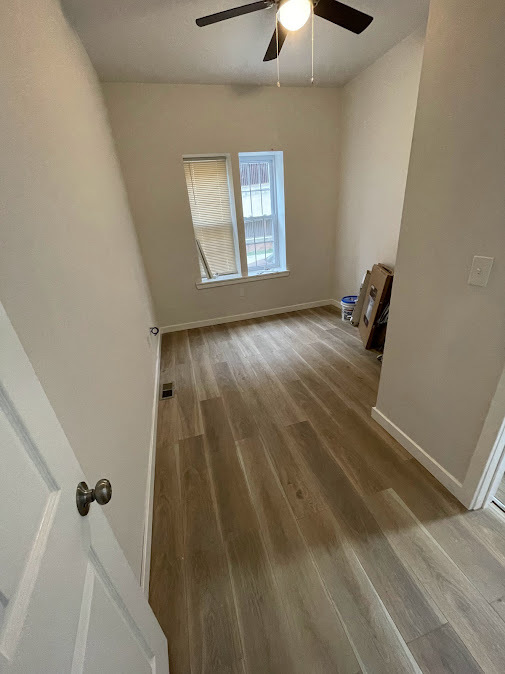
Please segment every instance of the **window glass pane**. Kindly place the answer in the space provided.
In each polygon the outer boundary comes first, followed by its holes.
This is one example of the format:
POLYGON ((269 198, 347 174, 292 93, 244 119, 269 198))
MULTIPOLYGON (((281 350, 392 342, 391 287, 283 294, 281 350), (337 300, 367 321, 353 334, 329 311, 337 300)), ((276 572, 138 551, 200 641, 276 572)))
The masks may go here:
POLYGON ((199 260, 203 278, 207 275, 205 271, 205 264, 207 264, 212 275, 224 275, 237 273, 237 266, 235 250, 226 159, 225 157, 203 159, 192 159, 184 160, 185 175, 195 235, 201 250, 199 254, 199 260))
POLYGON ((248 218, 252 216, 252 211, 249 184, 250 186, 250 168, 248 164, 240 162, 240 168, 241 186, 242 200, 243 212, 244 218, 248 218))
POLYGON ((243 212, 245 229, 245 237, 248 271, 255 272, 276 268, 279 264, 278 260, 277 225, 275 207, 275 177, 273 159, 255 159, 240 155, 240 169, 243 212))

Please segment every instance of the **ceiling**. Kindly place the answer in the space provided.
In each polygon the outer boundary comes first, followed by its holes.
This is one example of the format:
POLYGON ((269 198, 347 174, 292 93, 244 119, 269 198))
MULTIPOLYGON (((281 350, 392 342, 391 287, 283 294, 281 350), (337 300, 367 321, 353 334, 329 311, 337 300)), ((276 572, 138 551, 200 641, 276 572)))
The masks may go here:
MULTIPOLYGON (((202 28, 196 27, 195 18, 246 3, 249 0, 62 0, 65 12, 79 34, 102 81, 190 83, 210 84, 271 85, 276 83, 276 62, 263 63, 262 59, 275 26, 275 10, 271 8, 202 28)), ((355 35, 318 17, 314 21, 315 84, 321 86, 336 86, 346 82, 418 27, 427 17, 429 0, 351 0, 351 5, 375 17, 374 21, 362 35, 355 35)), ((308 85, 310 81, 310 20, 301 30, 288 36, 280 57, 281 83, 287 85, 308 85)))

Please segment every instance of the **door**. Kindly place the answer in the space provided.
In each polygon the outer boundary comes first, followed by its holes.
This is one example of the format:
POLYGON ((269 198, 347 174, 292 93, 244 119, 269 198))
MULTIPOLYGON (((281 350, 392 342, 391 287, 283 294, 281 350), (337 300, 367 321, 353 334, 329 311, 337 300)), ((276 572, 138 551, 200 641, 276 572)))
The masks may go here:
POLYGON ((84 476, 59 423, 3 308, 0 303, 0 672, 11 674, 79 674, 83 672, 107 672, 111 674, 168 674, 168 661, 166 640, 112 532, 101 506, 93 502, 86 517, 79 515, 76 505, 76 486, 87 477, 94 484, 102 475, 84 476))

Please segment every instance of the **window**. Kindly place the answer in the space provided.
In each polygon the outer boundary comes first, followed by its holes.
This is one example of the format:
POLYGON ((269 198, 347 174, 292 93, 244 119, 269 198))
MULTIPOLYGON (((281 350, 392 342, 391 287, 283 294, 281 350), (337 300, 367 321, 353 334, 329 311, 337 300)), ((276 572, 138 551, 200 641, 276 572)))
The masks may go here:
POLYGON ((223 157, 189 158, 184 160, 185 175, 202 277, 209 279, 227 275, 236 274, 238 270, 228 172, 227 158, 223 157))
POLYGON ((234 194, 229 156, 218 156, 184 157, 184 169, 199 262, 202 283, 196 286, 203 287, 209 283, 236 283, 274 274, 287 275, 286 264, 284 223, 283 153, 279 151, 238 153, 243 221, 236 222, 234 206, 234 194))
POLYGON ((253 153, 239 153, 242 204, 244 221, 246 251, 248 272, 258 272, 276 269, 280 268, 279 220, 277 210, 276 166, 275 153, 260 155, 253 153))

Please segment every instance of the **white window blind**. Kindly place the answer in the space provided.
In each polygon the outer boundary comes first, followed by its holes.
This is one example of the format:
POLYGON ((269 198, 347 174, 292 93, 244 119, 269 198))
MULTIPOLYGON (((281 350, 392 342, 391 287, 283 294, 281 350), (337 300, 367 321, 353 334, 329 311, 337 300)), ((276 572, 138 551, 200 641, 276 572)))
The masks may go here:
POLYGON ((195 235, 199 252, 200 268, 202 272, 202 277, 208 276, 206 268, 210 271, 211 276, 233 274, 237 273, 237 266, 234 239, 234 234, 230 198, 226 157, 214 157, 210 158, 184 159, 184 165, 185 175, 195 235))

